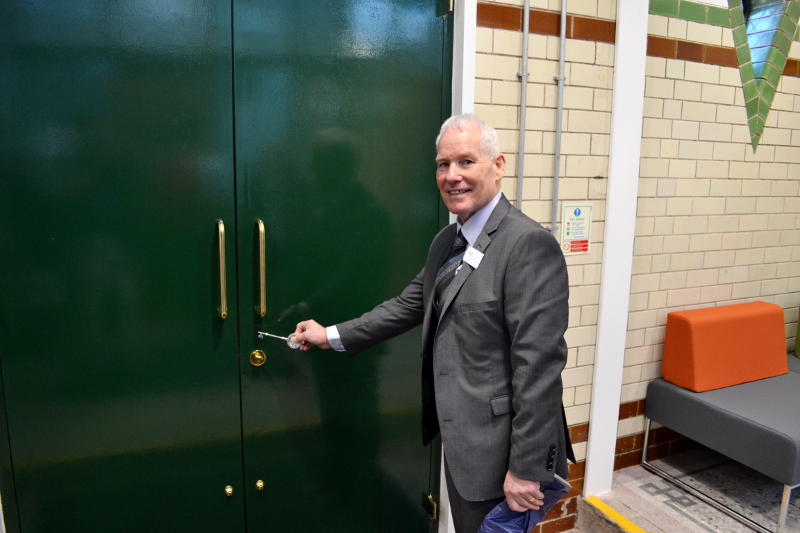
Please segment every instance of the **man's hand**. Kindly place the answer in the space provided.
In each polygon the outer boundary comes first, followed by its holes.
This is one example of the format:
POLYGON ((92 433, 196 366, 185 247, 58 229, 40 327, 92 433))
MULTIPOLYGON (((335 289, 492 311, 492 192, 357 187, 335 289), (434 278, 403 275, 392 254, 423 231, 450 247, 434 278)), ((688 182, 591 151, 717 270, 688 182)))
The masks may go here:
POLYGON ((308 351, 312 346, 316 346, 322 349, 330 349, 327 337, 326 329, 314 320, 307 320, 298 323, 296 327, 294 341, 300 343, 300 350, 304 351, 308 351))
POLYGON ((515 476, 511 471, 507 471, 503 487, 508 507, 513 511, 518 512, 523 512, 527 510, 538 510, 544 503, 543 501, 544 495, 540 490, 540 482, 527 480, 515 476))

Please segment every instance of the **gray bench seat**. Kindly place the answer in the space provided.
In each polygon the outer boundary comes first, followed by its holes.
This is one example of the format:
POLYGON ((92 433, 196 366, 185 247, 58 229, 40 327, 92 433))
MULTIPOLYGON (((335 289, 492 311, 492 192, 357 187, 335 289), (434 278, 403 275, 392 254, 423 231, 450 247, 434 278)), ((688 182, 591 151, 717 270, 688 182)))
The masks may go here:
POLYGON ((645 413, 648 418, 758 471, 786 485, 800 484, 800 373, 793 371, 787 374, 704 392, 693 392, 659 378, 651 382, 648 387, 645 413))
POLYGON ((793 355, 789 355, 788 360, 789 358, 789 367, 790 371, 800 373, 800 358, 797 357, 793 355))
POLYGON ((785 311, 778 305, 763 301, 668 312, 662 364, 662 378, 651 381, 647 389, 642 466, 761 533, 773 533, 765 527, 649 462, 647 454, 651 421, 655 421, 783 484, 783 488, 776 532, 784 533, 792 490, 800 485, 800 361, 786 353, 785 311))

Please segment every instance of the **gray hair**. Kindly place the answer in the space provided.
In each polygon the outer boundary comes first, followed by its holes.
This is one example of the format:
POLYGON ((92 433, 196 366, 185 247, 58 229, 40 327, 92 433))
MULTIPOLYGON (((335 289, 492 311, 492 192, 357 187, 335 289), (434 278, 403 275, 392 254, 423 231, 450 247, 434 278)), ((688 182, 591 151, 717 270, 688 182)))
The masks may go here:
POLYGON ((448 130, 455 128, 459 130, 464 130, 472 126, 478 127, 480 131, 480 137, 479 142, 481 151, 487 156, 493 159, 500 154, 498 137, 495 128, 482 120, 473 114, 462 114, 450 116, 442 125, 435 141, 437 149, 441 138, 448 130))

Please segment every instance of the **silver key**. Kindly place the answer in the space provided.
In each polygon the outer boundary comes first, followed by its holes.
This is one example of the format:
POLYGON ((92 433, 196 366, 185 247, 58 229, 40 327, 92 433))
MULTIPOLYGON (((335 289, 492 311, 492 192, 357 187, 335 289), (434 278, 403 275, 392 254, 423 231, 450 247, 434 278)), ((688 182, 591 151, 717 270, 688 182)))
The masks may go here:
POLYGON ((259 340, 265 337, 270 337, 282 340, 284 340, 290 349, 297 349, 300 347, 300 343, 296 342, 293 340, 296 335, 297 334, 293 333, 286 337, 275 335, 267 332, 257 331, 258 336, 259 340))

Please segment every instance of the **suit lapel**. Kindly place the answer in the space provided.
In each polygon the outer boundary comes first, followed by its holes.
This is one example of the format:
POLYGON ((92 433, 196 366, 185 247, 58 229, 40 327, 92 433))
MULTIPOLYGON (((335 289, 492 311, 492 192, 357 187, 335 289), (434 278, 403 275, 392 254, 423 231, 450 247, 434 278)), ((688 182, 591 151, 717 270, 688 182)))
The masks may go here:
MULTIPOLYGON (((487 221, 483 229, 476 240, 473 246, 477 251, 483 254, 491 243, 491 236, 497 229, 500 224, 512 207, 503 195, 487 221)), ((444 315, 460 290, 475 269, 466 263, 462 263, 460 270, 446 290, 442 305, 440 311, 439 320, 444 315)))
POLYGON ((431 281, 435 280, 437 270, 447 257, 456 235, 456 224, 450 224, 441 234, 432 247, 426 266, 426 270, 425 277, 431 281))
POLYGON ((450 224, 439 236, 432 245, 425 268, 423 283, 423 301, 425 316, 423 323, 423 339, 427 339, 430 329, 431 322, 430 318, 433 313, 433 295, 437 270, 447 257, 456 233, 456 224, 450 224))

